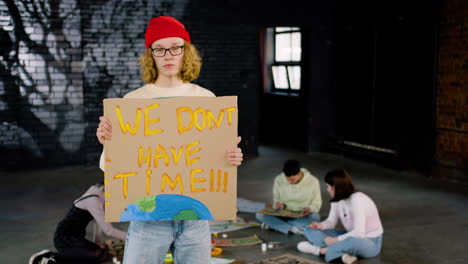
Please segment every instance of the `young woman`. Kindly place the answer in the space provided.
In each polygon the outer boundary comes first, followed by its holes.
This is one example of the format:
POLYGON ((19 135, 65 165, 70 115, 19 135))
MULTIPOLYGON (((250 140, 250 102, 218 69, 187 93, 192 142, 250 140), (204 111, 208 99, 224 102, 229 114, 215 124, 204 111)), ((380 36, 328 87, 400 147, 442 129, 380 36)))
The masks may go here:
POLYGON ((58 252, 52 252, 49 250, 45 250, 33 255, 30 259, 30 264, 47 264, 54 263, 59 264, 64 263, 100 263, 110 259, 110 255, 105 245, 102 240, 102 232, 111 237, 123 240, 126 238, 126 232, 114 228, 111 224, 104 221, 104 187, 101 182, 90 187, 80 198, 76 199, 65 217, 57 226, 54 236, 54 244, 58 252), (86 239, 86 229, 90 221, 96 220, 96 232, 95 243, 86 239))
MULTIPOLYGON (((186 30, 184 25, 172 17, 160 16, 151 19, 145 33, 146 45, 146 51, 140 56, 139 61, 141 68, 142 78, 147 84, 125 95, 124 98, 159 98, 181 96, 216 96, 208 90, 190 82, 198 78, 201 67, 201 59, 186 30)), ((162 263, 170 247, 176 264, 184 263, 203 264, 210 263, 211 253, 211 238, 208 221, 204 220, 173 220, 169 221, 130 222, 124 253, 124 264, 162 263)), ((101 144, 112 137, 111 123, 108 118, 102 116, 96 134, 101 144)), ((228 162, 233 165, 240 165, 242 160, 242 153, 240 148, 227 151, 228 162)), ((101 168, 103 168, 103 159, 101 155, 101 168)))
POLYGON ((339 169, 328 172, 325 177, 325 181, 327 184, 327 190, 331 197, 331 206, 328 218, 322 222, 312 222, 305 231, 305 235, 309 241, 300 242, 297 246, 299 251, 319 256, 324 255, 327 262, 333 261, 340 258, 346 264, 355 262, 357 257, 366 258, 374 257, 380 253, 382 242, 383 229, 377 208, 375 204, 366 194, 357 191, 353 183, 350 175, 343 169, 339 169), (338 219, 340 219, 346 231, 335 229, 338 219))

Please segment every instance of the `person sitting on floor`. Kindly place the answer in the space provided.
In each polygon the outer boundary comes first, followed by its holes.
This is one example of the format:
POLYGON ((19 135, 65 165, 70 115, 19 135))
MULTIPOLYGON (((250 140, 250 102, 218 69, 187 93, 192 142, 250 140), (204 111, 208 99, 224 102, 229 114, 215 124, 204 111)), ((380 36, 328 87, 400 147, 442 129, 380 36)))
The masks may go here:
POLYGON ((325 177, 325 181, 327 185, 327 190, 331 197, 331 206, 328 218, 322 222, 312 222, 305 231, 305 235, 308 240, 298 243, 297 247, 299 251, 319 256, 324 254, 326 262, 331 262, 341 258, 342 262, 347 264, 354 263, 358 257, 369 258, 377 256, 381 251, 383 229, 377 208, 374 202, 365 194, 357 190, 352 182, 351 177, 345 169, 337 169, 327 173, 325 177), (340 219, 346 231, 338 230, 334 229, 337 223, 338 219, 340 219))
POLYGON ((256 218, 262 222, 261 229, 267 229, 271 228, 285 234, 291 233, 298 234, 302 234, 305 227, 311 222, 320 220, 319 212, 322 202, 319 183, 318 179, 314 176, 306 169, 302 168, 298 160, 287 160, 284 164, 282 173, 275 177, 273 189, 273 205, 274 209, 288 209, 292 211, 302 211, 303 217, 297 218, 282 217, 257 213, 256 218))
POLYGON ((64 218, 57 226, 54 236, 54 245, 59 252, 53 252, 49 250, 43 250, 31 256, 29 264, 72 263, 101 263, 110 259, 110 255, 106 246, 102 240, 102 232, 108 236, 122 240, 126 239, 126 232, 114 228, 111 224, 104 221, 104 187, 101 182, 90 187, 80 198, 76 199, 64 218), (90 241, 85 238, 87 225, 93 220, 96 221, 95 243, 90 241))

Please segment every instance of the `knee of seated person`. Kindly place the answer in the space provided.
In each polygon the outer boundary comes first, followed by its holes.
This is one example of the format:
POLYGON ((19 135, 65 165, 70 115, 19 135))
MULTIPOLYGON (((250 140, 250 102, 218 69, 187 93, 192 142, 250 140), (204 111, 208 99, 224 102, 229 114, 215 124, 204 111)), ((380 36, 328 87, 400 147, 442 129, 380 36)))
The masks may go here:
POLYGON ((99 256, 99 261, 102 262, 103 262, 110 259, 111 257, 111 256, 107 250, 102 250, 100 255, 99 256))
POLYGON ((361 239, 363 238, 355 237, 348 237, 343 240, 339 242, 344 242, 351 243, 353 244, 357 242, 361 239))
POLYGON ((264 219, 264 214, 260 213, 257 212, 256 214, 256 218, 260 220, 264 219))
POLYGON ((313 235, 321 232, 320 230, 312 229, 308 227, 306 227, 304 231, 304 234, 310 235, 314 236, 313 235))
POLYGON ((317 213, 311 213, 309 217, 310 218, 314 220, 312 221, 319 222, 320 222, 320 215, 317 213))

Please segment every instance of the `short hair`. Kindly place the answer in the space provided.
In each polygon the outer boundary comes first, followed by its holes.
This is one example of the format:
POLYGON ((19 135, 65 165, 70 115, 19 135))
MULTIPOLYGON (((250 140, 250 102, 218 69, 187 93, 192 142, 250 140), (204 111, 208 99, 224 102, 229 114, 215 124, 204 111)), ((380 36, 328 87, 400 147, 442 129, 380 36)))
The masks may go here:
POLYGON ((284 174, 288 177, 296 175, 300 172, 301 166, 299 161, 298 160, 294 160, 290 159, 292 160, 288 160, 284 163, 283 170, 284 174))
POLYGON ((345 169, 339 168, 341 169, 336 169, 328 172, 325 176, 325 182, 331 186, 333 186, 335 192, 334 196, 331 200, 331 202, 337 202, 343 199, 347 199, 354 193, 358 191, 352 182, 352 179, 349 173, 345 169))
MULTIPOLYGON (((201 70, 202 61, 198 51, 194 45, 185 41, 184 46, 184 50, 183 54, 182 67, 180 72, 180 76, 183 82, 190 82, 198 78, 201 70)), ((148 84, 153 83, 157 80, 158 76, 158 71, 152 53, 151 46, 139 57, 138 62, 140 66, 142 78, 144 82, 148 84)))

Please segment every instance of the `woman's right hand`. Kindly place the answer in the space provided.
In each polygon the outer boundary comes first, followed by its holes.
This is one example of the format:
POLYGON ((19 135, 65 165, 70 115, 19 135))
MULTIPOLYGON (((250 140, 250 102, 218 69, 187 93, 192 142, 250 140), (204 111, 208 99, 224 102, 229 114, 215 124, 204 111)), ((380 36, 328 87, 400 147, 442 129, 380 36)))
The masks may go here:
POLYGON ((104 144, 105 140, 110 140, 112 136, 112 127, 110 119, 104 116, 100 116, 99 120, 100 120, 99 126, 98 126, 97 130, 96 135, 98 139, 101 144, 104 144))
POLYGON ((320 223, 316 222, 312 222, 308 227, 312 229, 320 230, 322 229, 322 225, 320 223))

